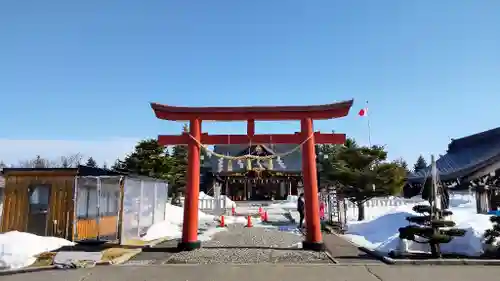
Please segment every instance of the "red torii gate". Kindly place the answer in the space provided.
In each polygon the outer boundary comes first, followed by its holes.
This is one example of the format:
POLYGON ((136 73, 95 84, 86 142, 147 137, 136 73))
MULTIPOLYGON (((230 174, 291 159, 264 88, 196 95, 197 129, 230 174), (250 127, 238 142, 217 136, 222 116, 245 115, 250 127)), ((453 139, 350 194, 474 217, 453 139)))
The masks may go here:
POLYGON ((320 223, 315 146, 316 143, 325 144, 343 144, 346 138, 345 134, 325 134, 313 131, 313 120, 323 120, 343 117, 347 115, 353 103, 353 100, 324 105, 300 106, 261 106, 239 107, 179 107, 150 103, 158 119, 174 121, 190 121, 189 132, 181 135, 159 135, 158 140, 161 145, 171 145, 188 144, 188 159, 186 193, 184 209, 184 218, 182 234, 182 239, 178 246, 179 250, 193 250, 202 246, 198 238, 198 205, 200 178, 200 145, 265 143, 288 144, 302 144, 302 166, 306 214, 306 238, 303 242, 303 249, 320 250, 324 249, 320 223), (210 135, 201 132, 201 124, 202 120, 211 121, 247 121, 247 135, 210 135), (293 134, 275 134, 255 135, 255 121, 277 121, 279 120, 300 120, 302 132, 293 134))

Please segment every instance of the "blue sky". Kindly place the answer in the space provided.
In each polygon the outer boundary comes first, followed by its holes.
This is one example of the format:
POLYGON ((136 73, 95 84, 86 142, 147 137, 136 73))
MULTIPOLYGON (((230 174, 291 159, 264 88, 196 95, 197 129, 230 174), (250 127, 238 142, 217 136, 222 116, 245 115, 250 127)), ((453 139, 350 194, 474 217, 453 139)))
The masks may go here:
MULTIPOLYGON (((0 159, 10 163, 37 153, 54 158, 63 153, 78 152, 93 156, 100 161, 110 161, 130 150, 138 139, 180 131, 180 124, 155 119, 148 103, 152 101, 174 105, 205 106, 319 104, 355 98, 355 104, 349 116, 342 119, 316 122, 316 130, 343 132, 363 143, 368 141, 366 120, 356 115, 368 99, 373 143, 387 145, 391 158, 403 157, 412 163, 419 154, 444 153, 450 138, 456 138, 498 126, 500 97, 499 71, 500 59, 500 0, 414 1, 386 0, 336 1, 332 0, 242 1, 124 1, 72 1, 51 0, 47 1, 10 1, 0 4, 0 91, 2 107, 0 114, 0 159)), ((298 131, 298 122, 267 122, 257 124, 257 131, 282 133, 298 131)), ((244 123, 215 123, 204 125, 204 130, 213 133, 244 133, 244 123)))

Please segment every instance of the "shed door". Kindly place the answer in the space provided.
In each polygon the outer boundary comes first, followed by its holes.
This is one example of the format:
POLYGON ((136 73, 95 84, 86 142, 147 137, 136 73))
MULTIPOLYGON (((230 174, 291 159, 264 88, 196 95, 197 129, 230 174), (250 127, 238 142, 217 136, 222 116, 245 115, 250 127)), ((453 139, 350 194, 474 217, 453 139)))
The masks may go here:
POLYGON ((51 186, 47 185, 34 185, 29 188, 29 205, 28 226, 27 231, 34 234, 38 235, 43 236, 47 235, 47 231, 49 210, 49 203, 51 186))

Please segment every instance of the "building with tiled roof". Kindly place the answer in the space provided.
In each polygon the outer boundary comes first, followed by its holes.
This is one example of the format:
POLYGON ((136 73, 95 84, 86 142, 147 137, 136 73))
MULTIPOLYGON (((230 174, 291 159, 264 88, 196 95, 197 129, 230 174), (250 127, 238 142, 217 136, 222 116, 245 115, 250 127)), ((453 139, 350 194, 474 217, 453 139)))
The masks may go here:
MULTIPOLYGON (((488 210, 495 204, 497 198, 496 194, 500 188, 500 127, 457 139, 453 139, 448 146, 447 154, 441 156, 436 162, 439 179, 451 189, 474 189, 479 197, 487 195, 488 199, 477 199, 489 202, 488 210)), ((430 173, 430 167, 416 173, 411 173, 408 177, 408 183, 405 189, 405 195, 410 196, 418 194, 422 184, 430 173)), ((478 209, 484 209, 484 204, 478 204, 478 209)))
MULTIPOLYGON (((242 156, 250 154, 256 156, 276 156, 271 159, 244 159, 240 160, 223 158, 211 155, 202 168, 206 171, 202 177, 206 181, 212 180, 223 184, 222 192, 234 200, 253 200, 284 199, 289 195, 296 195, 302 179, 301 175, 302 165, 302 161, 301 150, 294 144, 271 144, 267 145, 262 144, 258 145, 218 145, 214 146, 214 154, 230 156, 242 156)), ((210 194, 211 182, 203 184, 202 190, 210 194)))

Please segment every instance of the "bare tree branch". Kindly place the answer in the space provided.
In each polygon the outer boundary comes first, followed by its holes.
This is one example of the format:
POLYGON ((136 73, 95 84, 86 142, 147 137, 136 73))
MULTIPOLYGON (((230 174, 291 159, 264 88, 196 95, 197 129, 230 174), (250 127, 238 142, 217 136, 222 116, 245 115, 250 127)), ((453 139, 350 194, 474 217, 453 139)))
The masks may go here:
POLYGON ((74 168, 78 166, 82 162, 83 156, 79 153, 75 153, 77 154, 73 154, 59 157, 59 159, 55 160, 50 160, 42 157, 38 155, 34 159, 28 160, 24 160, 19 162, 19 167, 24 168, 74 168))

